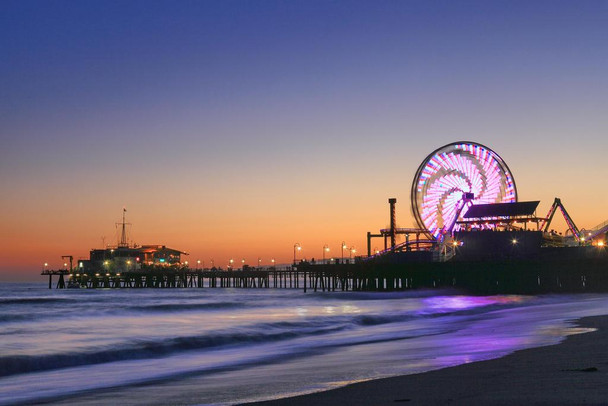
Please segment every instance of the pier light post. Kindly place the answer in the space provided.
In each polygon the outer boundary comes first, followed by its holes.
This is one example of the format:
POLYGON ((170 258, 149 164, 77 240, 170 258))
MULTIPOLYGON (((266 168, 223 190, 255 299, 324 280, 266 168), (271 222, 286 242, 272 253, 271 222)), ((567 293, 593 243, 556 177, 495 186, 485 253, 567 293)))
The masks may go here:
POLYGON ((235 260, 231 258, 229 261, 229 269, 232 269, 234 261, 235 260))
POLYGON ((341 246, 341 263, 344 263, 344 249, 348 248, 347 247, 345 241, 342 241, 341 246))
POLYGON ((214 266, 214 260, 212 257, 210 261, 211 261, 211 268, 215 267, 214 266))
POLYGON ((185 261, 185 267, 188 268, 189 262, 187 261, 185 261))
POLYGON ((261 265, 261 259, 262 258, 258 257, 258 269, 261 265))
POLYGON ((326 255, 326 253, 330 251, 330 250, 327 244, 326 243, 323 247, 323 263, 325 263, 326 255))
POLYGON ((201 260, 197 260, 197 270, 200 270, 201 260))
POLYGON ((242 270, 245 264, 245 260, 244 257, 241 261, 242 265, 242 269, 241 267, 242 270))
POLYGON ((352 246, 351 248, 350 246, 349 253, 349 263, 350 263, 352 259, 352 255, 356 253, 356 250, 354 246, 352 246))
POLYGON ((273 258, 271 259, 272 267, 276 266, 275 265, 275 259, 273 258))
POLYGON ((44 264, 43 270, 46 271, 48 266, 48 264, 46 261, 44 264))
POLYGON ((296 252, 301 250, 301 245, 299 243, 295 243, 294 245, 293 262, 294 266, 296 263, 296 252))

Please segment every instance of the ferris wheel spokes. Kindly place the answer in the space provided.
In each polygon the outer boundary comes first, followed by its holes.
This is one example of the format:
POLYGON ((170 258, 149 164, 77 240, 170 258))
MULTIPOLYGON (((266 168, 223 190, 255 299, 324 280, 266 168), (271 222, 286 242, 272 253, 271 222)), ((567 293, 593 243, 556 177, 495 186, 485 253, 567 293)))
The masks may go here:
POLYGON ((480 144, 471 142, 458 142, 443 146, 429 155, 418 168, 412 184, 411 199, 414 216, 419 227, 426 230, 431 238, 437 239, 442 235, 452 231, 464 210, 474 204, 504 203, 517 201, 517 194, 514 180, 505 162, 495 152, 480 144))

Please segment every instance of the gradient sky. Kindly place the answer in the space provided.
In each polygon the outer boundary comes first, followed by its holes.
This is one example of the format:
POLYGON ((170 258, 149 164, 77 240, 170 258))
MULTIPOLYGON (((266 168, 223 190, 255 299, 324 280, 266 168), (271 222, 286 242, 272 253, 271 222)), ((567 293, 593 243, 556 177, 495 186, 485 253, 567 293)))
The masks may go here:
POLYGON ((579 227, 592 227, 608 218, 606 155, 608 148, 608 1, 98 1, 3 1, 0 13, 0 225, 0 280, 42 280, 39 273, 45 261, 55 268, 62 266, 61 255, 88 256, 89 249, 116 241, 115 225, 126 205, 132 240, 140 244, 162 244, 189 252, 191 264, 198 259, 224 266, 229 260, 290 262, 295 241, 303 245, 302 257, 321 258, 324 243, 339 257, 341 240, 364 252, 366 231, 376 231, 389 223, 387 198, 396 196, 399 226, 412 226, 409 192, 416 168, 432 150, 453 141, 470 140, 485 144, 502 156, 513 172, 520 200, 541 200, 538 214, 544 216, 556 195, 560 197, 579 227))

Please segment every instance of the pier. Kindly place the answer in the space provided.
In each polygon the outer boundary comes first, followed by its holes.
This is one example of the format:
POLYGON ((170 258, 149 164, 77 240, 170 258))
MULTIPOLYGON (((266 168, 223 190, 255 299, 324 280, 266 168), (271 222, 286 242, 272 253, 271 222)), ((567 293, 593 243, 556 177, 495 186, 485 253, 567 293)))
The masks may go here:
POLYGON ((88 259, 81 258, 74 269, 72 255, 64 255, 64 269, 42 271, 49 279, 49 288, 53 288, 53 277, 58 276, 56 288, 120 289, 129 288, 250 288, 301 289, 305 291, 401 291, 413 289, 452 288, 475 294, 495 294, 502 293, 525 294, 577 292, 608 292, 608 220, 591 229, 579 229, 560 199, 556 197, 547 215, 540 218, 536 212, 540 201, 518 201, 514 179, 505 162, 495 152, 480 144, 463 141, 446 145, 429 154, 419 167, 411 187, 411 203, 417 228, 398 228, 396 218, 396 198, 389 198, 390 228, 381 229, 379 233, 367 232, 367 255, 351 258, 355 247, 350 248, 348 264, 344 262, 345 241, 341 244, 342 260, 325 260, 328 245, 323 246, 323 260, 319 262, 296 261, 296 254, 302 248, 298 242, 294 244, 293 265, 282 269, 273 266, 264 268, 258 256, 258 268, 246 266, 244 258, 242 269, 233 269, 234 259, 229 260, 228 270, 212 268, 192 269, 182 258, 187 252, 157 244, 135 245, 127 242, 125 207, 122 214, 120 241, 115 245, 91 250, 88 259), (560 210, 569 229, 563 235, 550 228, 552 220, 560 210), (372 249, 372 238, 384 241, 384 250, 372 249))
POLYGON ((276 270, 236 270, 232 271, 216 270, 168 269, 131 271, 116 273, 78 273, 67 270, 44 270, 41 274, 49 277, 49 288, 53 288, 53 276, 59 276, 55 288, 60 289, 71 287, 90 288, 88 289, 105 288, 115 289, 124 288, 272 288, 299 289, 303 283, 305 291, 306 289, 307 272, 296 269, 276 270))
POLYGON ((54 288, 61 289, 71 287, 95 289, 181 288, 300 289, 304 292, 367 291, 402 291, 414 289, 432 289, 451 288, 474 294, 502 294, 506 293, 525 294, 595 292, 608 292, 608 251, 603 247, 580 247, 567 249, 571 255, 563 255, 564 248, 558 249, 563 254, 551 261, 552 250, 547 251, 547 257, 519 260, 423 262, 396 264, 384 264, 372 262, 362 262, 355 264, 313 264, 302 262, 298 266, 285 269, 203 270, 166 268, 162 269, 116 273, 77 273, 66 270, 46 270, 41 273, 49 277, 49 288, 53 288, 53 276, 59 277, 54 288))

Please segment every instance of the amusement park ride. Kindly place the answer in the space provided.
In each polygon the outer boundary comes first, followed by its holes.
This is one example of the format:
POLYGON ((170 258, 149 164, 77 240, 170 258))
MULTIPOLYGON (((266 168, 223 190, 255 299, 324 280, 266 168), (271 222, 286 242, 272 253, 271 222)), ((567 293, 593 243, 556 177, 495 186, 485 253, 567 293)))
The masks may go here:
POLYGON ((483 248, 485 257, 495 255, 492 250, 505 252, 505 244, 518 245, 520 254, 535 251, 523 245, 537 245, 541 247, 559 247, 587 245, 598 239, 602 245, 608 228, 608 220, 591 230, 580 230, 569 215, 560 199, 556 198, 546 217, 537 217, 535 213, 540 201, 518 202, 516 185, 511 172, 504 160, 490 148, 474 142, 455 142, 439 148, 426 157, 416 172, 411 189, 411 199, 412 211, 417 224, 416 228, 396 228, 395 204, 397 199, 389 199, 390 209, 390 228, 381 230, 378 234, 367 233, 368 259, 381 259, 394 254, 413 253, 424 251, 432 253, 433 260, 445 261, 464 251, 471 247, 483 248), (568 227, 568 232, 563 236, 548 230, 558 208, 561 212, 568 227), (370 252, 373 238, 383 238, 385 247, 382 251, 370 252), (396 243, 397 235, 405 235, 405 241, 396 243), (497 230, 499 234, 487 234, 497 230))

